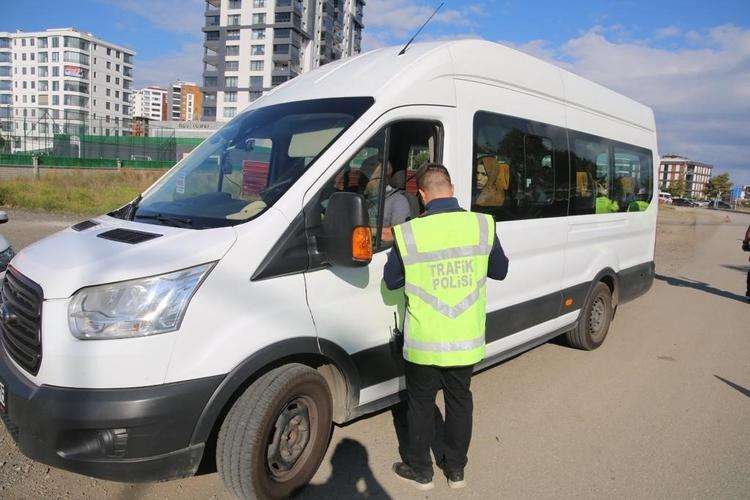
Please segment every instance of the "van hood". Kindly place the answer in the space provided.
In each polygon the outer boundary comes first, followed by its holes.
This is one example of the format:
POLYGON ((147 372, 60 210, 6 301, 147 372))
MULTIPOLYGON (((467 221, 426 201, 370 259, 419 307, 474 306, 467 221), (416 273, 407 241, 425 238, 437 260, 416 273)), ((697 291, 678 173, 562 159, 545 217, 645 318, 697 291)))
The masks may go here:
POLYGON ((83 287, 158 275, 218 260, 223 257, 236 241, 236 232, 233 227, 226 227, 202 230, 187 229, 128 221, 106 216, 101 216, 51 235, 21 250, 12 261, 12 267, 42 287, 45 299, 67 298, 83 287))

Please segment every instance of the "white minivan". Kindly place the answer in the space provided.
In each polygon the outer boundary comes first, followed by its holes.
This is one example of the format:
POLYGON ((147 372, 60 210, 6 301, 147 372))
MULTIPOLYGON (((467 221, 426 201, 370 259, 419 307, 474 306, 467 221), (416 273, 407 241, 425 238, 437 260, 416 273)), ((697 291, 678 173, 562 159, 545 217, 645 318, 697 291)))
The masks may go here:
POLYGON ((481 369, 563 334, 574 347, 593 350, 603 342, 617 306, 646 292, 652 284, 657 203, 652 203, 658 154, 653 113, 649 108, 559 68, 506 47, 485 41, 467 40, 412 45, 402 56, 397 48, 380 49, 333 63, 294 78, 248 106, 128 206, 80 223, 21 250, 11 262, 2 291, 0 374, 0 414, 23 454, 46 464, 91 476, 123 481, 163 480, 193 475, 202 461, 214 459, 228 489, 241 498, 280 498, 305 484, 317 470, 326 450, 334 423, 341 424, 399 401, 403 387, 402 358, 393 336, 404 320, 404 292, 386 290, 381 277, 390 245, 382 226, 385 198, 397 192, 408 198, 413 218, 421 213, 413 176, 424 161, 443 162, 451 173, 459 202, 465 208, 492 214, 511 265, 506 281, 487 283, 487 355, 481 369), (374 160, 391 162, 391 173, 363 168, 374 160), (481 167, 490 182, 476 182, 481 167))

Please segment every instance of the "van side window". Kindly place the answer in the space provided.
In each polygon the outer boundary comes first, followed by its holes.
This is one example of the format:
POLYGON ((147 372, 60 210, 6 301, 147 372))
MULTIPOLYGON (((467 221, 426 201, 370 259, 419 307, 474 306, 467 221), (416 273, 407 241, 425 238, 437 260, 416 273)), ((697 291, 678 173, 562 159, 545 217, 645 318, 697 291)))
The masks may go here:
POLYGON ((566 216, 568 196, 568 163, 565 154, 565 129, 517 118, 479 111, 474 118, 474 142, 472 186, 472 210, 492 214, 497 221, 566 216))
POLYGON ((610 163, 611 148, 608 140, 576 133, 572 138, 571 162, 575 173, 575 193, 573 199, 572 214, 577 215, 600 213, 610 213, 619 211, 619 204, 614 196, 610 173, 610 163))
POLYGON ((632 146, 626 146, 614 145, 614 165, 615 169, 614 186, 614 193, 620 204, 620 211, 644 211, 652 200, 652 156, 650 151, 632 146))
POLYGON ((390 247, 392 240, 391 227, 419 215, 421 208, 418 200, 415 175, 419 166, 428 161, 439 161, 442 141, 441 126, 435 122, 412 121, 395 122, 380 130, 368 140, 366 144, 343 164, 331 180, 319 193, 317 202, 322 218, 332 193, 346 191, 362 194, 366 198, 370 225, 372 231, 375 252, 390 247), (388 162, 382 161, 387 156, 388 162))

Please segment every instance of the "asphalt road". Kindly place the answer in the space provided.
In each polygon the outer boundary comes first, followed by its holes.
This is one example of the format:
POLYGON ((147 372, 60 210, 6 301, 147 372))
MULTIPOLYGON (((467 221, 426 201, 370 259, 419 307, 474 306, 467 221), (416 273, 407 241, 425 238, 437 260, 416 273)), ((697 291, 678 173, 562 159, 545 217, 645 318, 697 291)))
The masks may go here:
MULTIPOLYGON (((648 295, 619 308, 605 344, 594 352, 582 352, 551 342, 474 376, 475 426, 467 471, 468 487, 457 493, 440 480, 432 492, 421 493, 395 479, 389 468, 398 456, 392 413, 384 412, 335 429, 328 453, 312 484, 298 498, 384 498, 479 499, 496 498, 573 499, 750 498, 750 307, 743 295, 749 255, 740 250, 740 240, 750 222, 750 215, 691 209, 662 210, 657 245, 657 279, 648 295)), ((5 430, 0 430, 0 498, 203 499, 229 499, 217 474, 164 483, 128 485, 91 479, 32 463, 19 454, 5 430)), ((12 222, 0 229, 15 243, 27 243, 49 231, 49 216, 10 212, 12 222), (41 231, 33 219, 47 220, 48 229, 41 231)))

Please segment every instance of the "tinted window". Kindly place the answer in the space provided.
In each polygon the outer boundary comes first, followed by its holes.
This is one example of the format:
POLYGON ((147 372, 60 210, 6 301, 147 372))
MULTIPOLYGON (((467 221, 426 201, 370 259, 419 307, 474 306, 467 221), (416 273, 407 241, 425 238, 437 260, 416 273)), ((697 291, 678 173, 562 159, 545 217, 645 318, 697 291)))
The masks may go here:
POLYGON ((575 188, 573 199, 572 214, 579 215, 586 214, 615 212, 619 210, 619 205, 611 198, 612 189, 610 173, 610 157, 611 151, 609 141, 594 136, 590 136, 577 133, 571 133, 571 143, 572 147, 571 156, 575 182, 575 188))
POLYGON ((472 162, 472 210, 492 214, 496 220, 511 220, 548 217, 566 216, 568 207, 568 164, 565 152, 565 133, 564 129, 522 119, 479 111, 474 118, 474 144, 472 162))
POLYGON ((652 153, 648 150, 634 146, 614 145, 614 195, 620 205, 620 211, 645 211, 652 198, 652 153))

